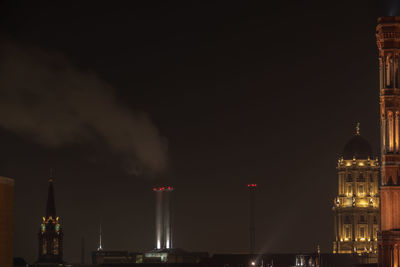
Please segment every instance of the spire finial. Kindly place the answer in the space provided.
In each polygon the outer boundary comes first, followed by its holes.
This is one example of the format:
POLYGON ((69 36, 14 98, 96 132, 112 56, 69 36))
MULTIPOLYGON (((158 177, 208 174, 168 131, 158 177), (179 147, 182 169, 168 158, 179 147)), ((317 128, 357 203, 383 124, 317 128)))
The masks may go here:
POLYGON ((56 217, 56 212, 55 201, 53 184, 54 181, 52 173, 52 169, 51 171, 48 187, 48 194, 46 212, 46 217, 49 218, 50 216, 55 219, 56 217))
POLYGON ((360 124, 361 123, 357 122, 356 129, 356 134, 357 136, 360 135, 360 124))

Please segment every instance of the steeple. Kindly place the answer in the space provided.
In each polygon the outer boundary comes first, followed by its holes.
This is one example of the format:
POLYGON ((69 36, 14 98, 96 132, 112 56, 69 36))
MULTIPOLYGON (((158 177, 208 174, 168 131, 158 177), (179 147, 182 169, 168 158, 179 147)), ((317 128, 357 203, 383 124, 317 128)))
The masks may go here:
POLYGON ((53 172, 51 169, 50 174, 48 190, 48 195, 46 213, 46 218, 48 218, 51 216, 54 220, 56 217, 56 211, 54 194, 54 190, 53 186, 54 180, 53 176, 53 172))
POLYGON ((48 263, 57 264, 57 266, 63 262, 63 229, 61 225, 59 217, 56 217, 55 201, 53 184, 54 182, 53 176, 53 172, 51 171, 49 180, 48 189, 48 195, 46 211, 46 216, 42 218, 42 222, 41 222, 38 235, 39 247, 38 263, 48 263))

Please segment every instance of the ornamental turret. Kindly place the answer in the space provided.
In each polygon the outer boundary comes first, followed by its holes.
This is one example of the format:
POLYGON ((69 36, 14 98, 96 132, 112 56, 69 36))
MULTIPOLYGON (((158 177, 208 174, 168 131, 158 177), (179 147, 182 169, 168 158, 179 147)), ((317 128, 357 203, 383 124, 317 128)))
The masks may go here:
POLYGON ((372 150, 370 145, 360 134, 360 126, 358 123, 354 135, 349 141, 344 148, 342 155, 339 159, 337 167, 338 173, 338 194, 333 203, 334 217, 334 229, 335 239, 333 243, 333 253, 340 253, 373 254, 377 252, 377 233, 379 229, 379 193, 378 189, 379 171, 379 164, 378 159, 373 159, 372 150))

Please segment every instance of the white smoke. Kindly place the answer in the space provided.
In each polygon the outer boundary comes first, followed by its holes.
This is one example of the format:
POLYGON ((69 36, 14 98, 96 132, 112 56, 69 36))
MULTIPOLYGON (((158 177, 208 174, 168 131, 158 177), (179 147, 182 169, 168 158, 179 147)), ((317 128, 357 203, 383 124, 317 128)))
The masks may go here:
POLYGON ((113 152, 124 157, 126 161, 130 163, 129 170, 134 171, 140 169, 160 172, 166 168, 167 161, 165 148, 158 130, 144 113, 135 113, 118 103, 114 93, 114 88, 102 80, 92 72, 80 70, 72 65, 65 57, 36 48, 22 46, 13 42, 3 41, 0 47, 0 127, 5 129, 31 138, 45 145, 56 147, 69 143, 89 142, 92 135, 101 136, 113 152))

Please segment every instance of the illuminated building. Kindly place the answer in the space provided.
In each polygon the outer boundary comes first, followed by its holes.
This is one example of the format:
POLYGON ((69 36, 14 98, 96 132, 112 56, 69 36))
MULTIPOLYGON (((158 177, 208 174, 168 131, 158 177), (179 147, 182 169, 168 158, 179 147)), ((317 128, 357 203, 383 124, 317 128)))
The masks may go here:
POLYGON ((400 79, 399 71, 400 49, 400 17, 379 17, 376 32, 377 44, 379 52, 380 104, 381 138, 381 150, 382 160, 380 193, 381 197, 381 230, 378 235, 378 258, 379 266, 384 267, 398 267, 400 263, 400 144, 399 140, 400 122, 400 79))
POLYGON ((9 267, 13 267, 13 222, 14 194, 14 180, 9 178, 4 177, 0 177, 0 266, 9 267))
POLYGON ((333 243, 333 253, 355 253, 360 254, 377 252, 377 233, 379 230, 379 194, 378 190, 379 170, 379 163, 377 159, 372 160, 372 149, 368 142, 360 135, 359 125, 358 123, 355 135, 346 145, 343 152, 343 156, 339 159, 337 167, 338 173, 338 195, 334 200, 334 229, 335 239, 333 243))
POLYGON ((59 217, 56 216, 56 211, 54 193, 54 180, 51 176, 49 180, 48 191, 48 195, 46 212, 46 216, 42 218, 42 223, 41 223, 38 235, 39 239, 39 251, 38 264, 46 264, 50 263, 54 264, 63 263, 63 230, 60 223, 59 217))

